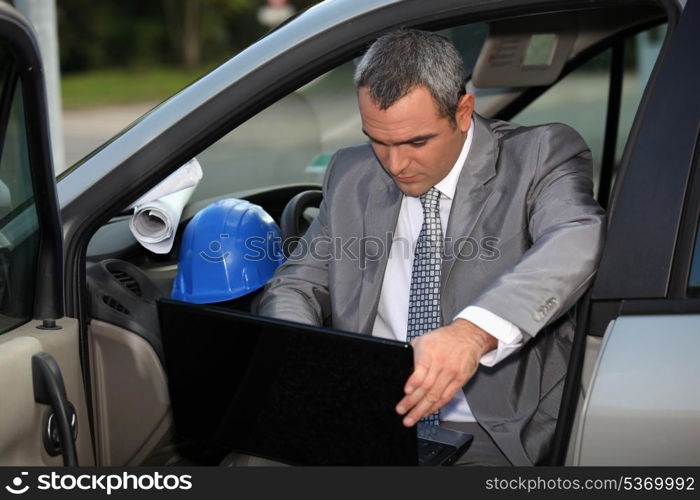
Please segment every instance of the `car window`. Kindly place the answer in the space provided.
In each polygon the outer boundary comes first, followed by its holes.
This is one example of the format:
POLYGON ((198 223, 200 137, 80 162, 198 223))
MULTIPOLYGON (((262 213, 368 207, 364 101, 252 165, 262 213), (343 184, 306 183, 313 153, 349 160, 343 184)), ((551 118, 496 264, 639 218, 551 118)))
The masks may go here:
POLYGON ((611 52, 609 48, 570 73, 513 118, 513 122, 523 125, 535 125, 554 122, 564 123, 574 128, 585 140, 591 151, 593 159, 594 193, 597 193, 597 186, 600 174, 605 129, 607 102, 609 87, 609 69, 611 52))
POLYGON ((625 69, 621 100, 620 116, 616 149, 616 165, 620 162, 626 142, 644 90, 648 81, 666 34, 667 25, 664 24, 639 33, 631 38, 627 46, 627 52, 625 60, 625 69))
MULTIPOLYGON (((611 57, 611 49, 607 49, 571 72, 515 116, 511 121, 524 125, 533 125, 554 122, 560 122, 569 125, 581 134, 591 150, 593 159, 594 191, 597 195, 601 169, 609 89, 609 77, 611 57)), ((619 164, 643 91, 661 47, 665 33, 665 24, 640 33, 627 39, 624 63, 624 71, 619 123, 615 154, 616 164, 619 164)))
POLYGON ((690 273, 687 285, 686 297, 696 299, 700 298, 700 224, 696 233, 696 238, 692 257, 690 273))
POLYGON ((321 183, 325 168, 332 153, 342 146, 363 141, 352 77, 355 65, 351 62, 333 69, 277 102, 244 123, 197 156, 205 174, 192 197, 193 201, 262 187, 294 183, 321 183))
MULTIPOLYGON (((295 183, 321 183, 328 163, 333 153, 342 147, 367 141, 362 132, 353 78, 356 60, 341 65, 326 73, 277 102, 238 127, 197 156, 205 174, 192 197, 193 201, 264 187, 295 183)), ((478 23, 444 30, 439 32, 452 40, 462 54, 467 73, 471 72, 488 32, 487 24, 478 23)))
POLYGON ((38 218, 33 193, 21 86, 11 69, 11 57, 4 47, 0 47, 0 68, 8 69, 3 73, 2 90, 0 97, 0 278, 0 334, 29 320, 32 312, 39 240, 38 218))

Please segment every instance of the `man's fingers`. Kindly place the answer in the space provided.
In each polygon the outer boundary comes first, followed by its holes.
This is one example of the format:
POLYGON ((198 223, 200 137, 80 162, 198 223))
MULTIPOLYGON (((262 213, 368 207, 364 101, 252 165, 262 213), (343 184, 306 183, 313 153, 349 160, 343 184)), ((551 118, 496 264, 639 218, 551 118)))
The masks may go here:
POLYGON ((450 380, 446 374, 440 373, 433 384, 430 386, 422 386, 423 397, 417 401, 410 411, 403 420, 404 425, 409 427, 415 424, 423 417, 432 413, 431 409, 434 407, 441 408, 441 397, 443 392, 450 380))
POLYGON ((428 411, 428 414, 433 413, 437 411, 454 398, 455 394, 464 387, 463 386, 460 380, 451 380, 442 392, 441 396, 438 402, 431 407, 428 411))
POLYGON ((419 341, 414 341, 412 344, 414 348, 414 371, 409 377, 405 385, 404 390, 406 394, 410 394, 418 387, 424 385, 427 376, 430 370, 431 362, 431 358, 423 353, 423 351, 420 347, 419 341))
POLYGON ((438 410, 450 401, 454 395, 474 372, 475 367, 472 354, 469 343, 465 346, 462 338, 449 327, 443 327, 413 340, 415 367, 404 388, 406 394, 396 407, 396 411, 404 417, 403 424, 410 427, 422 418, 438 410))
POLYGON ((416 363, 413 372, 409 377, 405 385, 404 390, 405 394, 410 394, 418 387, 422 386, 424 383, 429 371, 429 366, 424 365, 416 363))
POLYGON ((411 393, 406 395, 397 405, 396 410, 399 414, 404 414, 412 410, 417 403, 424 399, 426 393, 434 384, 439 374, 439 368, 435 367, 435 368, 426 370, 426 374, 421 385, 417 385, 411 393))
POLYGON ((447 388, 456 381, 452 373, 443 371, 428 394, 426 394, 426 398, 432 405, 426 409, 426 415, 435 412, 450 400, 452 398, 445 399, 445 395, 447 388))
POLYGON ((424 398, 403 418, 403 425, 407 427, 411 427, 419 422, 421 418, 430 413, 429 410, 433 403, 432 404, 428 398, 424 398))

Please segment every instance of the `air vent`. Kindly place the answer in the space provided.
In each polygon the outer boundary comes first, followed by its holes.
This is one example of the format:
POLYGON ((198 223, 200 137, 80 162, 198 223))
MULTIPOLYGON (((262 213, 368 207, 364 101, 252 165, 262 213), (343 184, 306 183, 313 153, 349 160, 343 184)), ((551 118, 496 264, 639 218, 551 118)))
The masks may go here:
POLYGON ((123 314, 130 315, 130 311, 125 307, 118 301, 112 297, 107 295, 103 295, 102 298, 103 302, 109 307, 123 314))
POLYGON ((121 285, 140 298, 142 296, 142 292, 140 287, 138 283, 135 279, 125 272, 119 270, 113 269, 108 268, 109 272, 119 281, 121 285))

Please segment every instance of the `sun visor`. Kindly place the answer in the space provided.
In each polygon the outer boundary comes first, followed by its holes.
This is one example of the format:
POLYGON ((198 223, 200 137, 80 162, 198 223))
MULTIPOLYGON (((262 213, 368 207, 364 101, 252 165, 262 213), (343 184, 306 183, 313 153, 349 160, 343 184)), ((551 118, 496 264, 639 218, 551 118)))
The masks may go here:
POLYGON ((577 28, 575 20, 557 16, 547 16, 547 18, 523 18, 490 23, 490 32, 478 57, 472 76, 472 83, 479 88, 512 88, 550 85, 556 81, 571 53, 577 34, 577 28))

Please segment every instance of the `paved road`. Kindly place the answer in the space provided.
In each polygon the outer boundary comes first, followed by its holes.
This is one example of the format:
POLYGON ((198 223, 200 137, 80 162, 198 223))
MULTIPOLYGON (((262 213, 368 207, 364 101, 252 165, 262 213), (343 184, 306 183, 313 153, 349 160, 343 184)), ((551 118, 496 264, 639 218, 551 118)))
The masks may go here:
MULTIPOLYGON (((354 91, 349 87, 349 91, 342 94, 314 93, 312 89, 306 89, 288 96, 225 136, 197 157, 204 170, 204 177, 193 196, 197 200, 243 191, 259 187, 304 182, 320 183, 323 177, 323 162, 315 167, 318 154, 331 153, 343 146, 364 141, 354 91)), ((64 115, 64 135, 66 155, 66 165, 70 166, 88 154, 157 104, 144 102, 143 104, 83 110, 65 110, 64 115)))
POLYGON ((157 104, 153 102, 95 108, 64 110, 63 115, 64 144, 65 148, 65 164, 67 168, 88 154, 157 104))

